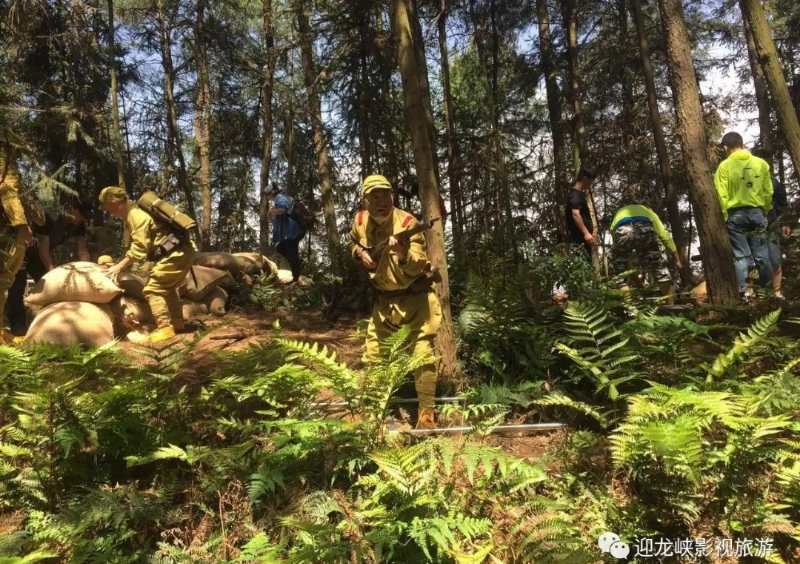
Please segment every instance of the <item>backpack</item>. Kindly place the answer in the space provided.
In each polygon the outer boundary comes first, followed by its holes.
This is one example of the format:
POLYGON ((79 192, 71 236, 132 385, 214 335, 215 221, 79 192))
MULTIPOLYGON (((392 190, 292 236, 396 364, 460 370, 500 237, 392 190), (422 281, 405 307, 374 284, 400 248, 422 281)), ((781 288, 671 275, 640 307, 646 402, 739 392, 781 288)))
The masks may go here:
POLYGON ((167 225, 170 228, 178 235, 187 235, 197 227, 196 221, 186 214, 177 209, 174 205, 162 199, 155 193, 151 191, 145 191, 137 201, 137 206, 152 216, 155 220, 167 225))
POLYGON ((314 226, 316 220, 315 216, 302 201, 295 200, 289 213, 289 217, 296 221, 305 232, 314 226))

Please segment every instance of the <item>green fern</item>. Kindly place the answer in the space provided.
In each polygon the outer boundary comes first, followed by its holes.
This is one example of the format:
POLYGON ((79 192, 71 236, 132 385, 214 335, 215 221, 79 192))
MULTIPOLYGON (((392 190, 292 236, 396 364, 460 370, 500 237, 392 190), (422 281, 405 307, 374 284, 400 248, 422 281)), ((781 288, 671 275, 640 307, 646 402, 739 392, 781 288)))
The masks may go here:
POLYGON ((746 332, 740 333, 735 340, 731 348, 717 357, 707 371, 706 382, 711 383, 725 376, 732 368, 740 360, 757 344, 761 342, 775 327, 782 311, 778 309, 768 314, 751 325, 746 332))
POLYGON ((598 422, 601 426, 605 427, 609 424, 607 417, 590 405, 583 402, 577 401, 560 392, 552 392, 544 397, 533 401, 532 404, 541 407, 557 407, 566 408, 580 413, 589 417, 598 422))
POLYGON ((602 307, 576 303, 572 303, 566 310, 564 324, 568 334, 567 342, 556 342, 555 349, 575 362, 582 371, 591 377, 595 384, 597 393, 606 391, 610 400, 617 400, 620 396, 619 386, 639 378, 636 368, 637 355, 628 348, 629 339, 624 337, 620 331, 614 328, 614 322, 610 320, 606 311, 602 307))

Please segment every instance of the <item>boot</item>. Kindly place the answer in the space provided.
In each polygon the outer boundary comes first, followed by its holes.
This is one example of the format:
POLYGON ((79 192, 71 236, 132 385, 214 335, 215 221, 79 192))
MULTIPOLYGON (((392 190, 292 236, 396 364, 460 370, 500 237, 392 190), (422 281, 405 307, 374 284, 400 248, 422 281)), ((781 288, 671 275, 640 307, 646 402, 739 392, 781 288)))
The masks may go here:
POLYGON ((0 328, 0 345, 14 346, 14 335, 9 331, 5 329, 0 328))
POLYGON ((128 340, 135 344, 144 345, 162 342, 175 337, 176 333, 174 328, 170 325, 166 325, 159 328, 148 334, 137 331, 130 331, 127 336, 128 340))
POLYGON ((425 408, 421 407, 418 412, 418 416, 416 425, 416 429, 431 429, 436 428, 435 413, 434 408, 430 407, 425 408))

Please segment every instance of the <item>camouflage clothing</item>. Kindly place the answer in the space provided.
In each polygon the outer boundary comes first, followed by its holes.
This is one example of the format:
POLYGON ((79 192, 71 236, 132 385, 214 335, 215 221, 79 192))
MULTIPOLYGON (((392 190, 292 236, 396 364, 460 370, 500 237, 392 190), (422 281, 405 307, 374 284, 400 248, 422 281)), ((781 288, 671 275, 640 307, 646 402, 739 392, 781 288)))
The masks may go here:
POLYGON ((614 242, 612 256, 613 269, 616 274, 635 269, 640 273, 650 276, 655 282, 663 282, 671 279, 668 263, 662 251, 658 236, 651 222, 638 221, 618 226, 614 232, 614 242))
POLYGON ((0 140, 0 332, 5 324, 1 321, 4 314, 8 290, 11 286, 24 259, 26 247, 17 243, 16 227, 27 225, 27 218, 20 197, 20 180, 10 145, 0 140))

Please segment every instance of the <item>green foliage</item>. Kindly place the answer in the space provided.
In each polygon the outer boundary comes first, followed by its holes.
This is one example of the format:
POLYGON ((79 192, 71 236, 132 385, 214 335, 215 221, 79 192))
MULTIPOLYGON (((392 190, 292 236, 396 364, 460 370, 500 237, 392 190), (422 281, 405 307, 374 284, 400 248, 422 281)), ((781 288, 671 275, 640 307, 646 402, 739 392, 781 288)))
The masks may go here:
POLYGON ((587 376, 594 382, 596 394, 605 393, 611 401, 620 398, 619 386, 639 378, 639 374, 636 370, 638 355, 634 353, 629 345, 630 338, 623 337, 622 332, 615 327, 607 312, 602 307, 572 302, 564 312, 565 320, 564 325, 568 335, 565 341, 555 342, 555 349, 577 364, 583 375, 587 376))
POLYGON ((751 349, 762 341, 774 328, 780 316, 782 310, 778 309, 758 320, 745 332, 739 334, 732 346, 728 351, 719 355, 708 369, 706 379, 709 383, 729 375, 736 363, 746 356, 751 349))

